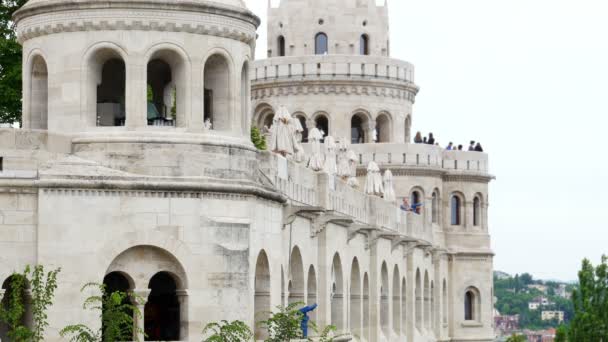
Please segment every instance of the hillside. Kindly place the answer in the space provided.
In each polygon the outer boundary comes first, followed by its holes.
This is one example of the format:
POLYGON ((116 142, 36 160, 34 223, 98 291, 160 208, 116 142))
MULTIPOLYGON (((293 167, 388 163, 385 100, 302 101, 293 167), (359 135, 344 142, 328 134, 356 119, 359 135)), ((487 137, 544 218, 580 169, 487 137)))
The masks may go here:
POLYGON ((495 307, 501 315, 519 315, 519 325, 520 329, 527 329, 534 330, 545 329, 559 326, 560 323, 558 319, 547 320, 543 321, 541 317, 543 311, 563 311, 566 324, 570 320, 573 315, 573 307, 570 296, 575 285, 554 281, 535 280, 531 275, 526 273, 519 275, 511 276, 503 272, 495 272, 494 279, 495 294, 496 300, 495 307))

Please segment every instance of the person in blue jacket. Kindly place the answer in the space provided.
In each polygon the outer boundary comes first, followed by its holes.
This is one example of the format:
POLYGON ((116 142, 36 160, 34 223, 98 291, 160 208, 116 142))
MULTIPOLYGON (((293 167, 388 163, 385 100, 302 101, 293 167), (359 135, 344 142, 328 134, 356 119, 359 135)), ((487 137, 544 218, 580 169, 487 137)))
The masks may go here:
POLYGON ((318 306, 315 302, 315 304, 299 309, 299 312, 303 314, 302 320, 301 323, 301 327, 303 334, 304 338, 308 337, 308 323, 310 319, 308 316, 308 313, 315 310, 318 306))

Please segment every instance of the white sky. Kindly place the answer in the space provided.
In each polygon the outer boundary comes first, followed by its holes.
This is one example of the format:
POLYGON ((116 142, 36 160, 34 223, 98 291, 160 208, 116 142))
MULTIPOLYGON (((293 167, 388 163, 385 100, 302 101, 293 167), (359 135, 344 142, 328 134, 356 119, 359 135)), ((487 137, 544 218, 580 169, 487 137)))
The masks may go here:
MULTIPOLYGON (((496 255, 495 269, 513 273, 531 272, 536 278, 575 280, 582 259, 586 257, 597 263, 603 253, 608 254, 608 211, 608 183, 601 175, 608 175, 608 156, 603 155, 608 143, 604 138, 608 119, 608 0, 389 0, 392 57, 412 62, 416 67, 416 82, 421 88, 413 112, 413 131, 433 132, 443 146, 450 141, 465 144, 471 139, 480 141, 490 154, 491 170, 497 177, 490 187, 490 230, 496 255)), ((257 58, 266 58, 266 0, 245 0, 251 10, 262 18, 258 41, 257 58)))

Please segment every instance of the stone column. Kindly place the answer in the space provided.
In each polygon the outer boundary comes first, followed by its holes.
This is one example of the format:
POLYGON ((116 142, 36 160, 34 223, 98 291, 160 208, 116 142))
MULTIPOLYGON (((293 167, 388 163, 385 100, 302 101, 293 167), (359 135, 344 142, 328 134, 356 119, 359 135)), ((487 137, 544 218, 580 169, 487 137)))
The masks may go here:
POLYGON ((176 293, 180 307, 180 330, 179 334, 180 340, 185 341, 183 340, 188 340, 188 327, 189 323, 188 314, 188 295, 187 290, 177 290, 176 293))
POLYGON ((134 341, 145 341, 144 333, 145 325, 144 327, 145 319, 144 315, 145 311, 145 306, 148 300, 151 290, 148 289, 140 290, 137 289, 132 291, 131 295, 132 304, 135 305, 140 314, 138 315, 134 312, 134 324, 133 337, 134 341), (138 331, 139 328, 142 331, 138 331))
POLYGON ((371 119, 366 128, 364 143, 374 143, 376 142, 378 138, 376 134, 376 141, 373 140, 375 133, 376 126, 376 122, 372 121, 371 119))

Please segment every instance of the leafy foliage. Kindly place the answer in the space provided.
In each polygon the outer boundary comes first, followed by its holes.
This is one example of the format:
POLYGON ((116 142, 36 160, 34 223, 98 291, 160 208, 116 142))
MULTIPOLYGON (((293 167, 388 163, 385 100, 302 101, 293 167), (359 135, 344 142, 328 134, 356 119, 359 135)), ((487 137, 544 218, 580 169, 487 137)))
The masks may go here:
POLYGON ((541 316, 542 310, 555 310, 564 311, 566 320, 569 320, 573 315, 574 309, 571 301, 567 299, 555 296, 555 290, 560 284, 556 282, 547 282, 539 280, 535 280, 531 275, 525 273, 504 279, 494 278, 495 293, 497 298, 496 308, 502 315, 520 315, 519 325, 522 329, 539 330, 553 327, 557 327, 560 323, 557 319, 546 321, 542 320, 541 316), (541 309, 537 310, 529 310, 528 303, 541 296, 547 297, 553 305, 545 306, 541 309), (548 288, 547 295, 534 288, 530 288, 527 286, 533 284, 544 285, 548 288))
MULTIPOLYGON (((69 341, 76 342, 97 342, 99 341, 108 342, 132 340, 133 336, 133 329, 134 325, 133 314, 141 318, 141 313, 136 306, 129 303, 129 295, 123 292, 119 291, 108 293, 105 285, 93 283, 83 285, 82 292, 90 288, 98 290, 101 294, 88 297, 83 304, 84 309, 98 311, 102 324, 101 328, 96 331, 83 324, 79 324, 67 326, 60 331, 61 337, 69 337, 69 341)), ((137 326, 137 333, 144 333, 141 328, 137 326)))
POLYGON ((10 278, 3 302, 6 302, 6 308, 4 305, 0 305, 0 321, 8 326, 8 336, 11 341, 27 341, 33 336, 32 332, 23 323, 26 310, 24 303, 26 282, 27 281, 24 275, 15 273, 10 278))
POLYGON ((267 148, 265 137, 263 136, 258 128, 254 126, 252 126, 251 131, 251 140, 255 147, 259 150, 266 150, 267 148))
POLYGON ((554 342, 566 342, 567 340, 567 329, 565 326, 561 325, 556 331, 556 336, 554 340, 554 342))
POLYGON ((55 292, 57 288, 57 276, 61 269, 52 270, 45 274, 43 265, 37 265, 30 271, 30 266, 26 267, 25 275, 28 279, 31 273, 31 277, 32 311, 34 321, 32 341, 44 341, 44 330, 49 326, 47 312, 49 307, 52 305, 55 292))
POLYGON ((513 335, 508 338, 507 338, 506 342, 527 342, 527 338, 523 335, 519 335, 513 334, 513 335))
POLYGON ((595 268, 588 259, 582 261, 582 268, 579 272, 579 289, 573 291, 572 300, 574 307, 574 317, 571 321, 568 331, 568 340, 573 341, 589 342, 596 341, 608 341, 608 257, 603 256, 600 264, 595 268))
POLYGON ((22 49, 20 45, 16 40, 14 23, 12 21, 12 16, 15 11, 26 3, 27 0, 0 0, 0 123, 12 123, 21 119, 22 77, 22 49))
POLYGON ((224 320, 219 323, 211 323, 207 324, 203 331, 203 335, 211 334, 203 342, 233 342, 250 341, 253 336, 253 334, 249 327, 243 321, 237 321, 229 322, 224 320))
POLYGON ((293 339, 303 339, 303 334, 300 325, 303 315, 297 308, 303 306, 303 303, 298 302, 290 304, 287 307, 277 306, 277 312, 271 313, 267 320, 258 323, 267 330, 269 336, 264 342, 278 342, 289 341, 293 339))

